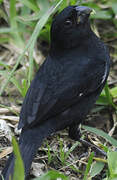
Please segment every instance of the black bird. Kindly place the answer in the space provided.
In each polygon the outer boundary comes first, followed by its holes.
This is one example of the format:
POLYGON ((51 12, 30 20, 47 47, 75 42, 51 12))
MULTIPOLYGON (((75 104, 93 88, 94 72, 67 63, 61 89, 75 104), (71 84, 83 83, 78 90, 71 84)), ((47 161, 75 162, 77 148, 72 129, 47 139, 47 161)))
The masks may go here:
MULTIPOLYGON (((77 129, 79 124, 82 123, 89 111, 93 106, 102 90, 104 86, 108 76, 109 72, 110 60, 109 53, 106 46, 104 44, 94 33, 91 29, 90 24, 89 17, 92 10, 90 8, 82 6, 69 6, 54 18, 51 28, 51 45, 49 53, 45 61, 37 73, 29 88, 23 103, 20 115, 19 128, 22 128, 19 143, 21 154, 24 162, 25 170, 25 177, 29 174, 30 167, 37 150, 41 145, 42 141, 47 137, 53 133, 64 128, 69 127, 69 134, 73 139, 77 139, 78 133, 77 129)), ((5 167, 2 173, 3 177, 7 180, 10 174, 13 175, 14 160, 14 156, 12 152, 9 158, 5 167)))

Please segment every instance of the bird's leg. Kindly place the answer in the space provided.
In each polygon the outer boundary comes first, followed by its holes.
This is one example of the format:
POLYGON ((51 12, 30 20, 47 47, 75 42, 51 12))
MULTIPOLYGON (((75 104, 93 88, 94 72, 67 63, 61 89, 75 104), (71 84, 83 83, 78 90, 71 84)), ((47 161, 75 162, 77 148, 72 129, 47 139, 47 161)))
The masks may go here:
POLYGON ((85 146, 88 147, 90 146, 93 150, 99 153, 100 153, 105 156, 107 155, 106 152, 105 152, 95 145, 81 138, 81 133, 80 129, 79 124, 71 124, 73 125, 69 126, 69 135, 71 139, 78 141, 85 146))
POLYGON ((79 124, 71 124, 73 125, 69 126, 69 134, 70 138, 74 140, 79 141, 81 137, 81 133, 80 129, 79 124))
POLYGON ((107 156, 106 152, 101 149, 97 146, 81 138, 80 138, 79 142, 88 147, 90 146, 94 151, 103 155, 103 156, 107 156))

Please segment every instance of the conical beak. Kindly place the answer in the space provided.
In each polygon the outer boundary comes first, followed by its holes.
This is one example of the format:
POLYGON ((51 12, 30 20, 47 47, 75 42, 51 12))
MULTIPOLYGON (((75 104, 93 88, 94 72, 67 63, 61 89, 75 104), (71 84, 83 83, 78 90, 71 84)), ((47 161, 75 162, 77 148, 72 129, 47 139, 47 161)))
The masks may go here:
POLYGON ((92 9, 88 7, 82 6, 78 6, 75 8, 79 15, 81 14, 90 15, 90 14, 92 11, 92 9))
POLYGON ((84 23, 87 18, 88 18, 90 14, 93 10, 91 8, 83 6, 76 6, 75 9, 77 12, 77 24, 82 23, 84 23))

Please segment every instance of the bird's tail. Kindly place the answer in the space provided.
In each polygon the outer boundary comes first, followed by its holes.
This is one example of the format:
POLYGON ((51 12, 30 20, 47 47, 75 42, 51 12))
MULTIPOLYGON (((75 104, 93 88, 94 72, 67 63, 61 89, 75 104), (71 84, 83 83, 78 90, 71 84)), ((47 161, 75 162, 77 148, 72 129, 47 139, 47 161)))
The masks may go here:
MULTIPOLYGON (((41 146, 43 139, 47 137, 53 132, 52 128, 49 128, 45 129, 46 126, 39 126, 41 127, 37 127, 30 129, 26 129, 22 130, 22 132, 20 136, 19 145, 22 158, 24 163, 25 171, 25 176, 27 176, 29 172, 31 165, 33 159, 36 153, 38 148, 41 146)), ((14 165, 14 160, 15 158, 13 153, 12 153, 9 158, 4 169, 3 170, 2 175, 4 178, 4 180, 9 180, 9 179, 10 174, 12 178, 13 175, 14 165)), ((1 177, 0 179, 1 180, 1 177)))

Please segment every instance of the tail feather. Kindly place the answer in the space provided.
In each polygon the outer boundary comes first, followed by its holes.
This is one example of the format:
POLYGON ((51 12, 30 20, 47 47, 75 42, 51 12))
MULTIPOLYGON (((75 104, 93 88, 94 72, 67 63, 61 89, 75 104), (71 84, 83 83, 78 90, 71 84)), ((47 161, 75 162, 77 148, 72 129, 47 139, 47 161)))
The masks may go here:
MULTIPOLYGON (((13 153, 11 153, 7 162, 5 166, 5 167, 2 172, 2 176, 3 176, 5 180, 9 180, 9 177, 11 173, 12 168, 13 170, 14 162, 14 157, 13 153), (6 174, 6 172, 7 172, 7 173, 6 174)), ((1 176, 0 179, 1 180, 2 180, 1 176)))
MULTIPOLYGON (((22 130, 22 132, 20 136, 19 145, 22 158, 24 163, 25 171, 25 178, 29 173, 29 169, 30 171, 31 164, 36 153, 39 147, 41 146, 43 139, 50 135, 53 131, 51 128, 47 128, 45 132, 45 126, 40 127, 36 127, 31 129, 26 129, 22 130)), ((14 154, 12 153, 9 158, 4 169, 3 170, 2 174, 4 178, 4 180, 9 180, 9 178, 10 174, 12 178, 13 174, 14 166, 14 154)))

